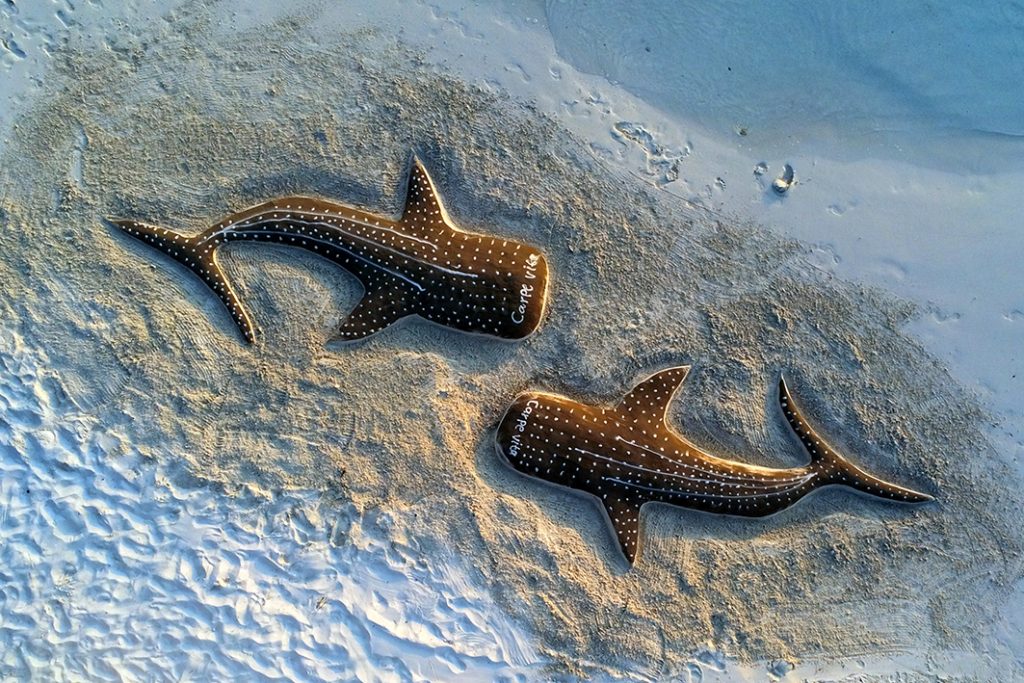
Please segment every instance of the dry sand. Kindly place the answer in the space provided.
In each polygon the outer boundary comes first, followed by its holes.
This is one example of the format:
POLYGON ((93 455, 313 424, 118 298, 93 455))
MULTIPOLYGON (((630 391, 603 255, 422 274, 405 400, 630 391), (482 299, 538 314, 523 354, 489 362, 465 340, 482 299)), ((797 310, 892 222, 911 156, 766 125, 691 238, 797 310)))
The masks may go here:
POLYGON ((201 478, 274 487, 331 487, 361 510, 386 509, 425 547, 446 546, 469 558, 500 604, 536 634, 542 651, 564 672, 586 673, 641 661, 668 671, 705 644, 743 659, 828 657, 908 650, 971 650, 991 628, 1002 595, 1022 575, 1019 491, 1009 489, 1006 465, 984 438, 986 415, 902 329, 917 311, 886 293, 830 278, 812 266, 804 247, 749 224, 701 211, 611 171, 580 143, 530 106, 465 85, 380 35, 338 33, 330 43, 312 39, 304 20, 294 18, 225 39, 198 7, 143 33, 126 32, 110 45, 70 45, 58 55, 46 98, 18 121, 0 169, 0 265, 5 311, 30 343, 45 347, 73 401, 155 457, 184 458, 201 478), (225 262, 264 335, 248 348, 215 297, 181 266, 107 228, 103 216, 135 217, 186 232, 197 232, 232 211, 286 192, 321 195, 378 212, 397 213, 410 151, 424 157, 457 225, 537 243, 548 255, 554 275, 548 318, 539 333, 520 345, 471 337, 413 320, 351 347, 324 343, 360 293, 351 276, 305 253, 243 244, 225 251, 225 262), (615 401, 639 375, 673 362, 696 364, 672 412, 679 429, 718 453, 761 464, 791 464, 803 458, 768 397, 782 370, 816 423, 869 471, 938 495, 938 503, 912 510, 830 489, 767 521, 734 520, 656 506, 646 508, 646 552, 628 571, 593 503, 519 475, 497 460, 490 431, 516 392, 534 386, 596 401, 615 401))

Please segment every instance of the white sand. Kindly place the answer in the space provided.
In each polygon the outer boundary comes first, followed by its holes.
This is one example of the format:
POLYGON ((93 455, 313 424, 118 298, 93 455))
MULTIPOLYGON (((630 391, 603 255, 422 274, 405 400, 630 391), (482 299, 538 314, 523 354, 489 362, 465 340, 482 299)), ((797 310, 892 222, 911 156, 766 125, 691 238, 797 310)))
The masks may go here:
MULTIPOLYGON (((750 57, 735 66, 739 84, 703 90, 700 110, 675 93, 691 72, 668 68, 695 48, 672 32, 688 15, 617 14, 606 6, 580 16, 592 40, 575 44, 565 14, 572 5, 465 7, 368 3, 364 8, 139 2, 111 8, 2 7, 3 65, 17 94, 0 114, 0 275, 5 285, 0 674, 453 680, 515 673, 527 678, 764 679, 1010 678, 1020 672, 1020 486, 1010 465, 1020 448, 1020 383, 1015 380, 1023 308, 1012 265, 1022 238, 1014 230, 1020 174, 1012 111, 994 105, 965 122, 958 104, 993 89, 1000 72, 951 95, 925 92, 943 115, 870 82, 836 107, 842 116, 816 110, 814 97, 761 107, 775 89, 750 57), (351 279, 302 255, 239 249, 228 261, 268 334, 261 347, 244 348, 214 299, 159 256, 116 239, 98 221, 114 211, 193 231, 229 210, 283 191, 314 192, 394 211, 402 161, 411 147, 425 154, 458 221, 537 242, 552 256, 556 277, 551 317, 539 336, 522 345, 491 344, 408 324, 357 348, 322 348, 331 327, 355 299, 351 279), (487 431, 513 394, 526 385, 609 400, 652 365, 698 361, 697 372, 675 414, 694 436, 733 455, 773 463, 795 456, 764 397, 778 370, 794 373, 814 411, 866 466, 940 493, 940 505, 920 512, 826 494, 766 524, 716 519, 659 508, 648 513, 649 553, 634 572, 624 573, 598 515, 579 499, 526 481, 495 462, 487 431), (787 160, 799 182, 783 201, 765 186, 787 160), (182 484, 183 471, 224 483, 220 488, 182 484), (640 35, 653 52, 620 59, 640 35), (801 240, 787 242, 748 221, 750 218, 801 240), (769 173, 755 178, 753 168, 766 161, 769 173)), ((784 55, 803 59, 768 71, 800 83, 812 77, 849 78, 850 54, 815 64, 810 49, 827 17, 759 16, 785 24, 784 55)), ((718 55, 742 53, 747 32, 717 31, 715 22, 742 20, 727 11, 705 18, 718 55)), ((888 16, 873 24, 833 17, 832 29, 880 37, 888 16)), ((965 57, 1013 71, 1012 45, 965 57)), ((711 84, 721 58, 704 62, 711 84)))
POLYGON ((73 408, 49 362, 8 328, 0 331, 0 401, 4 415, 0 443, 0 678, 7 680, 342 680, 389 681, 460 679, 485 682, 537 670, 539 661, 527 639, 476 585, 471 567, 458 558, 426 554, 402 534, 403 523, 384 511, 359 511, 337 493, 300 491, 270 495, 245 486, 211 487, 189 477, 168 453, 159 463, 142 458, 119 430, 112 430, 73 408))

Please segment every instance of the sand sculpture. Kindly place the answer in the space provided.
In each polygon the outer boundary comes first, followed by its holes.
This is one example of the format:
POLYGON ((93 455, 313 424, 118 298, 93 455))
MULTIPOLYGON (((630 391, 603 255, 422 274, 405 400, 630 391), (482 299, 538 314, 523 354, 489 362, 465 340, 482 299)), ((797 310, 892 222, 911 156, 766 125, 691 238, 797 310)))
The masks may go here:
POLYGON ((251 241, 298 247, 327 258, 355 275, 365 288, 365 294, 341 325, 336 338, 349 342, 367 337, 413 314, 453 329, 513 340, 525 338, 538 329, 544 314, 548 281, 547 263, 543 255, 530 245, 498 237, 463 232, 453 225, 423 164, 414 157, 405 209, 400 219, 382 218, 345 205, 308 197, 292 196, 273 200, 232 215, 193 237, 131 220, 111 220, 119 228, 176 259, 197 274, 222 299, 248 343, 256 340, 256 327, 217 260, 218 248, 233 241, 251 241))
MULTIPOLYGON (((454 329, 512 340, 526 338, 540 326, 546 303, 549 268, 538 249, 516 241, 463 232, 453 225, 423 164, 413 158, 405 210, 399 219, 382 218, 349 206, 297 195, 274 200, 230 216, 193 238, 128 219, 111 221, 125 232, 170 255, 199 275, 224 302, 247 341, 256 341, 255 327, 216 259, 220 245, 243 240, 298 247, 325 257, 356 275, 366 292, 342 324, 337 337, 348 341, 365 338, 412 314, 454 329)), ((666 421, 667 408, 689 370, 688 366, 665 369, 640 383, 615 407, 592 406, 559 396, 531 391, 518 397, 508 409, 495 435, 497 451, 518 471, 598 498, 627 560, 634 564, 640 550, 640 510, 647 502, 662 502, 712 513, 751 517, 766 517, 790 506, 810 493, 826 486, 842 485, 879 498, 908 503, 931 501, 931 496, 881 480, 857 468, 825 442, 805 420, 782 379, 779 383, 779 402, 786 419, 811 457, 806 466, 779 469, 750 465, 713 456, 674 432, 666 421)))
POLYGON ((632 565, 640 550, 640 510, 647 502, 660 502, 713 513, 760 518, 785 509, 813 491, 832 485, 843 485, 872 496, 907 503, 928 502, 932 497, 882 480, 862 471, 838 453, 810 426, 794 402, 784 380, 779 380, 779 402, 785 418, 811 457, 806 466, 778 469, 751 465, 712 456, 673 431, 666 421, 667 408, 690 369, 686 366, 666 369, 639 383, 616 407, 592 406, 555 395, 528 391, 517 398, 507 411, 495 435, 497 450, 514 468, 530 476, 595 496, 605 511, 625 557, 632 565))

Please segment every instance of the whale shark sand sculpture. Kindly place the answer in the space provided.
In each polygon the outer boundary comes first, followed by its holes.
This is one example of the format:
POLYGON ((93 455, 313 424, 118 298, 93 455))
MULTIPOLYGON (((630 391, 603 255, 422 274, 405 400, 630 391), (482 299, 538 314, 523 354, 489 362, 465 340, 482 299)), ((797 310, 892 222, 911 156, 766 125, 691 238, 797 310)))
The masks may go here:
POLYGON ((376 216, 352 207, 315 198, 289 195, 231 215, 194 237, 130 220, 109 221, 125 232, 172 256, 199 276, 222 299, 248 343, 256 340, 254 324, 217 261, 218 247, 234 241, 250 241, 298 247, 327 258, 356 276, 365 288, 364 296, 342 324, 336 338, 349 341, 365 338, 412 314, 454 329, 512 340, 528 337, 541 324, 547 295, 548 271, 545 258, 536 248, 513 240, 464 232, 453 225, 422 162, 413 158, 404 213, 397 219, 376 216))
POLYGON ((601 502, 627 561, 633 564, 640 550, 640 510, 646 502, 661 502, 713 513, 760 518, 787 508, 812 491, 831 485, 842 485, 872 496, 905 503, 927 502, 933 497, 879 479, 863 471, 841 456, 810 426, 792 398, 784 380, 779 380, 779 401, 785 417, 811 457, 805 466, 781 469, 750 465, 714 457, 674 432, 666 422, 667 408, 690 368, 686 366, 662 370, 640 383, 615 407, 594 407, 551 394, 531 392, 520 395, 506 412, 495 435, 497 450, 514 468, 530 476, 593 495, 601 502))

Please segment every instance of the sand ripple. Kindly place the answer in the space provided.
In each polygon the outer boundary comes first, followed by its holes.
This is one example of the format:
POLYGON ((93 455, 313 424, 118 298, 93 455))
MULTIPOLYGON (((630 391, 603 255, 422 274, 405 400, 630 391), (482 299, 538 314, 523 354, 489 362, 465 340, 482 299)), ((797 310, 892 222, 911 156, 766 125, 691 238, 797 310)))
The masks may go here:
POLYGON ((372 509, 362 514, 338 494, 298 491, 269 495, 244 488, 220 491, 188 478, 182 471, 144 459, 120 437, 74 411, 44 357, 27 349, 18 335, 0 329, 0 588, 0 677, 105 680, 358 680, 362 681, 475 680, 517 680, 538 661, 524 637, 471 581, 467 570, 452 558, 431 557, 390 537, 390 515, 372 509))

